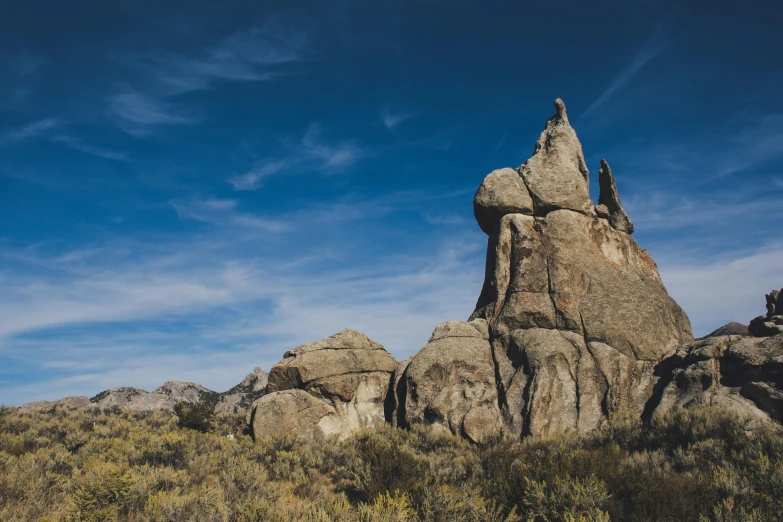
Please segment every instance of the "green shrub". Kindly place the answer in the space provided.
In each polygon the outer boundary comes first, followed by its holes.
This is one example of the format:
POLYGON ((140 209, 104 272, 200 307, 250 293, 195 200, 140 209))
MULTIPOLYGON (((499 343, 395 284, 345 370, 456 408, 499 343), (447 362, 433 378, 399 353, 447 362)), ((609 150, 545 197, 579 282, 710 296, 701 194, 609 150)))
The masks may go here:
POLYGON ((178 422, 180 427, 191 429, 205 433, 212 429, 215 415, 214 411, 214 407, 204 404, 192 404, 182 401, 175 403, 174 412, 178 418, 178 422))
POLYGON ((240 414, 194 414, 191 407, 180 409, 178 416, 162 409, 150 412, 55 409, 28 413, 12 408, 0 409, 0 520, 120 520, 124 522, 198 520, 225 522, 408 521, 567 521, 571 522, 636 521, 750 522, 779 520, 783 507, 783 438, 778 424, 747 431, 745 420, 715 407, 675 411, 646 425, 628 415, 617 415, 599 431, 582 436, 566 432, 519 441, 500 436, 480 447, 419 424, 406 431, 387 425, 362 430, 345 440, 330 439, 310 441, 288 436, 257 442, 236 432, 244 417, 240 414))

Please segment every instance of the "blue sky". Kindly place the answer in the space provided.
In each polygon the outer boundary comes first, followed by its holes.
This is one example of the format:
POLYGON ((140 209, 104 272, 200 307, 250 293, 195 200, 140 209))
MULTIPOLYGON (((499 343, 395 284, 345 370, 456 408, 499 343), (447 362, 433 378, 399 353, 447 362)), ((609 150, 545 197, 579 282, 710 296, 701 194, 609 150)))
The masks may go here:
POLYGON ((111 2, 11 0, 0 5, 0 379, 0 403, 13 404, 74 394, 89 395, 121 384, 151 389, 170 379, 195 381, 219 391, 229 388, 258 365, 268 369, 288 348, 350 327, 365 332, 402 360, 423 346, 437 322, 470 315, 482 283, 486 239, 472 218, 472 195, 487 172, 526 161, 557 97, 563 97, 592 171, 594 199, 599 158, 606 157, 617 176, 621 198, 636 227, 635 239, 654 255, 667 288, 688 313, 698 336, 732 320, 745 323, 764 311, 764 292, 783 285, 783 168, 783 34, 775 2, 535 2, 393 0, 388 2, 111 2))

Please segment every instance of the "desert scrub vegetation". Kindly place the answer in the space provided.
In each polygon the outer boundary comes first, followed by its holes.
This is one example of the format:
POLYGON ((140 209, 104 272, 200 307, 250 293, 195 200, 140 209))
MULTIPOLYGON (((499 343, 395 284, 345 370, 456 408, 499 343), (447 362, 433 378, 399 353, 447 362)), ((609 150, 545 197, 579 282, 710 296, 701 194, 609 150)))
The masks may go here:
POLYGON ((586 437, 568 433, 516 442, 502 436, 480 447, 420 425, 406 431, 386 425, 360 431, 347 440, 304 441, 290 436, 254 442, 243 430, 244 420, 241 415, 197 415, 184 420, 164 410, 150 412, 53 409, 28 413, 14 408, 0 408, 0 521, 310 521, 412 522, 417 521, 679 521, 720 522, 778 520, 783 509, 783 438, 774 425, 748 433, 744 420, 716 408, 679 410, 646 425, 627 416, 616 416, 606 427, 586 437))

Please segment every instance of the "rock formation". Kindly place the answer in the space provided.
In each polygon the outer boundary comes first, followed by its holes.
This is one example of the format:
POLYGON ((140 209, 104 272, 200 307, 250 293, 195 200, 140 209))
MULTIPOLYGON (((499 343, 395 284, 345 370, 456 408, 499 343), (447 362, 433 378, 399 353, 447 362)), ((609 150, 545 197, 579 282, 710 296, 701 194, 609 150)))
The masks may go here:
POLYGON ((295 434, 302 437, 317 438, 326 436, 347 434, 335 409, 324 401, 319 399, 307 392, 299 389, 287 389, 268 394, 254 402, 251 409, 247 415, 247 423, 250 428, 255 439, 261 439, 288 434, 295 434))
POLYGON ((614 176, 606 161, 601 161, 599 207, 588 198, 589 175, 577 135, 570 125, 563 101, 555 100, 556 114, 548 121, 531 158, 517 169, 518 181, 510 168, 491 173, 482 184, 473 203, 478 223, 489 236, 485 282, 471 319, 486 319, 497 381, 499 406, 508 427, 517 435, 538 434, 567 428, 582 431, 594 429, 614 411, 627 408, 641 414, 655 384, 654 366, 692 338, 688 317, 667 294, 651 256, 630 237, 634 227, 620 203, 614 176))
POLYGON ((771 336, 783 333, 783 290, 774 290, 765 296, 766 302, 767 313, 752 320, 748 328, 750 334, 756 337, 764 337, 771 336))
POLYGON ((217 402, 219 394, 195 383, 176 381, 169 381, 151 392, 129 387, 121 387, 105 391, 91 398, 90 402, 102 408, 118 407, 135 410, 172 409, 176 403, 182 401, 193 404, 204 403, 213 405, 217 402))
POLYGON ((397 398, 393 419, 398 426, 406 426, 421 420, 451 433, 463 436, 475 442, 482 442, 501 431, 502 418, 499 408, 494 366, 487 324, 482 318, 470 322, 450 321, 440 324, 433 333, 427 345, 398 369, 394 387, 397 398))
POLYGON ((778 421, 783 421, 783 351, 783 334, 772 337, 758 338, 743 336, 723 336, 706 338, 685 346, 672 357, 661 363, 659 371, 661 378, 657 386, 656 394, 651 398, 652 414, 658 414, 675 406, 690 407, 698 405, 717 404, 762 421, 771 417, 778 421))
POLYGON ((735 322, 732 322, 722 326, 710 333, 703 337, 702 339, 721 336, 732 335, 744 336, 749 335, 749 331, 747 326, 743 324, 735 322))
POLYGON ((240 411, 249 409, 253 402, 263 396, 266 392, 268 381, 268 374, 259 367, 255 367, 254 372, 244 378, 240 383, 224 393, 220 394, 220 398, 215 407, 215 413, 226 412, 230 412, 235 413, 240 411))
POLYGON ((27 403, 21 406, 20 409, 28 411, 55 408, 84 408, 92 405, 88 397, 84 396, 70 396, 54 401, 41 400, 27 403))
POLYGON ((565 106, 561 99, 555 100, 556 114, 548 120, 544 131, 536 143, 533 156, 517 169, 533 201, 533 215, 542 216, 553 210, 566 209, 587 214, 593 207, 589 197, 589 174, 578 138, 568 119, 565 106))
POLYGON ((621 205, 614 176, 607 162, 602 158, 599 173, 599 185, 600 189, 599 198, 599 203, 596 207, 596 212, 599 216, 608 220, 612 227, 621 232, 632 234, 634 230, 633 224, 621 205))
POLYGON ((257 367, 254 372, 245 377, 241 383, 226 392, 221 393, 215 392, 195 383, 176 381, 169 381, 152 392, 132 387, 120 387, 103 391, 91 398, 83 397, 68 397, 55 401, 38 401, 25 404, 21 408, 28 410, 58 407, 85 408, 89 407, 112 408, 116 407, 142 411, 157 409, 173 410, 174 405, 181 401, 193 404, 206 404, 215 408, 215 412, 238 412, 246 409, 256 400, 265 394, 267 383, 267 373, 257 367))
POLYGON ((347 329, 321 341, 305 344, 285 353, 284 359, 275 365, 270 372, 266 396, 253 403, 247 418, 255 438, 265 438, 280 433, 281 426, 290 431, 320 435, 336 434, 344 437, 357 428, 375 425, 386 420, 386 404, 392 374, 397 366, 395 359, 380 345, 359 332, 347 329), (307 415, 296 415, 284 425, 269 423, 268 418, 280 415, 280 411, 296 412, 303 408, 307 415))
MULTIPOLYGON (((309 437, 348 436, 354 429, 387 421, 404 428, 420 422, 480 444, 504 430, 519 438, 564 430, 589 431, 601 426, 612 413, 625 410, 647 419, 677 407, 716 403, 751 417, 755 421, 783 420, 783 289, 766 295, 767 313, 754 319, 748 328, 733 322, 694 342, 687 316, 667 293, 652 257, 631 238, 635 226, 621 204, 613 171, 603 159, 598 173, 600 192, 597 206, 589 198, 589 174, 578 137, 569 122, 565 106, 559 98, 531 157, 519 167, 495 170, 486 176, 474 196, 473 207, 477 223, 488 236, 485 279, 474 311, 468 321, 448 321, 437 326, 424 348, 399 364, 382 346, 357 331, 345 330, 321 341, 305 344, 286 352, 268 375, 258 368, 230 391, 219 394, 192 383, 169 382, 152 392, 128 388, 111 389, 89 400, 89 404, 145 409, 156 407, 171 408, 178 401, 213 404, 219 412, 248 408, 247 421, 255 439, 291 433, 309 437)), ((76 396, 59 401, 84 406, 88 399, 76 396)), ((51 407, 59 404, 40 401, 28 407, 51 407)))

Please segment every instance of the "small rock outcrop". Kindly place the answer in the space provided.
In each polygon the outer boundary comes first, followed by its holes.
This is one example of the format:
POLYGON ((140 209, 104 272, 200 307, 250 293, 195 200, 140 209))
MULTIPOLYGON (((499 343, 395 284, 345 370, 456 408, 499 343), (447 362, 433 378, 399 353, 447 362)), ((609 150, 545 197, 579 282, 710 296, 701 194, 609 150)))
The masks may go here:
POLYGON ((85 396, 70 396, 54 401, 49 401, 43 400, 26 403, 19 408, 26 411, 41 410, 46 410, 54 408, 84 408, 91 405, 89 398, 85 396))
POLYGON ((732 322, 727 324, 720 327, 702 338, 703 339, 714 337, 724 336, 731 335, 741 336, 745 336, 749 335, 749 331, 747 326, 736 322, 732 322))
POLYGON ((660 364, 659 371, 661 377, 651 401, 650 413, 656 415, 664 412, 675 406, 688 407, 699 405, 718 404, 759 421, 773 419, 783 422, 783 334, 772 337, 758 338, 746 336, 721 336, 705 338, 685 346, 674 355, 660 364))
POLYGON ((204 404, 214 407, 216 413, 225 412, 237 413, 250 407, 253 402, 265 394, 267 383, 267 373, 257 367, 254 372, 245 377, 243 381, 226 392, 221 393, 215 392, 195 383, 178 381, 169 381, 152 392, 132 387, 119 387, 101 392, 91 398, 83 397, 68 397, 55 401, 38 401, 25 404, 20 408, 27 410, 57 407, 86 408, 90 407, 109 408, 123 408, 142 411, 161 409, 173 410, 175 404, 180 401, 192 404, 204 404))
POLYGON ((215 407, 215 413, 226 412, 236 413, 241 410, 245 410, 249 409, 253 402, 265 395, 268 381, 268 374, 259 367, 255 367, 254 372, 245 377, 240 383, 224 393, 220 394, 220 398, 215 407))
POLYGON ((131 387, 122 387, 104 391, 90 399, 91 403, 102 408, 108 408, 115 407, 135 410, 172 409, 176 403, 181 401, 193 404, 199 404, 203 403, 213 405, 217 402, 220 394, 195 383, 176 381, 169 381, 151 392, 131 387))
POLYGON ((777 335, 783 333, 783 289, 781 290, 774 290, 765 296, 767 312, 765 315, 759 316, 753 319, 748 326, 748 330, 750 334, 756 337, 767 337, 777 335))
POLYGON ((482 318, 470 322, 450 321, 440 324, 435 330, 426 346, 399 367, 395 379, 396 402, 394 416, 397 425, 405 426, 422 421, 455 435, 463 436, 474 442, 480 443, 502 431, 503 421, 499 408, 494 365, 487 324, 482 318))
MULTIPOLYGON (((380 345, 359 332, 347 329, 321 341, 305 344, 286 352, 283 359, 272 368, 269 374, 266 396, 253 403, 250 415, 255 419, 262 419, 275 414, 271 409, 280 408, 285 401, 299 403, 303 400, 301 393, 279 396, 278 393, 294 389, 307 394, 327 407, 318 410, 331 419, 334 412, 337 425, 331 420, 323 424, 330 429, 319 430, 321 435, 337 434, 344 438, 352 431, 361 427, 375 425, 385 421, 388 407, 386 403, 392 375, 397 365, 396 360, 380 345)), ((255 438, 264 438, 277 434, 276 430, 269 431, 267 422, 253 420, 251 427, 255 438)))

